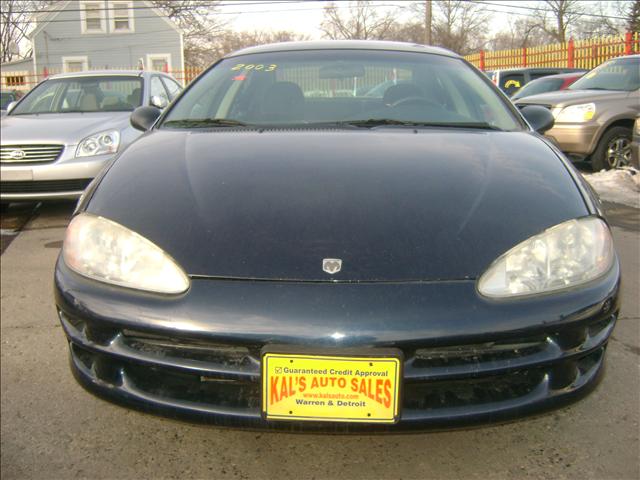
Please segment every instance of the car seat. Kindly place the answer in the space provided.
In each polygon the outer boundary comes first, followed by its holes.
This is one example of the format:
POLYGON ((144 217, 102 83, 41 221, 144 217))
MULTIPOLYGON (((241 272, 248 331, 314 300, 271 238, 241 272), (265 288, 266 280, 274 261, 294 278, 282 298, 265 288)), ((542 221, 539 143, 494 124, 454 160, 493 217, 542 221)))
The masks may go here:
POLYGON ((305 99, 302 91, 298 85, 292 82, 276 82, 267 89, 261 107, 261 120, 290 121, 302 120, 304 117, 304 109, 305 99))

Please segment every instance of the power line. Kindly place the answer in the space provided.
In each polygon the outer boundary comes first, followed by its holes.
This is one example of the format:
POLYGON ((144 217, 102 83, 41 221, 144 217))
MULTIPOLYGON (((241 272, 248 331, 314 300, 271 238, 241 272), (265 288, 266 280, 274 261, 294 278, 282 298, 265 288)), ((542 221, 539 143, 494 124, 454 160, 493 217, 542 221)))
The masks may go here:
MULTIPOLYGON (((489 0, 467 0, 472 3, 483 5, 488 5, 496 7, 512 8, 517 9, 539 12, 552 13, 556 13, 553 9, 514 4, 502 4, 493 2, 489 0)), ((626 20, 626 18, 620 16, 600 14, 595 14, 580 12, 579 15, 581 16, 597 18, 606 18, 622 20, 626 20)), ((516 14, 518 13, 506 10, 496 11, 499 13, 511 13, 516 14)))
MULTIPOLYGON (((189 8, 220 7, 232 6, 249 5, 287 4, 304 3, 310 3, 321 0, 271 0, 266 2, 256 1, 240 1, 229 3, 218 3, 214 0, 211 1, 189 5, 189 8)), ((87 10, 94 11, 111 11, 124 9, 122 7, 108 6, 107 7, 89 8, 39 9, 41 10, 22 10, 16 13, 37 14, 63 12, 82 12, 87 10)), ((162 10, 163 6, 137 4, 135 0, 131 7, 124 7, 129 10, 154 10, 152 9, 162 10)), ((120 1, 125 2, 128 0, 121 0, 120 1)))
MULTIPOLYGON (((216 11, 214 15, 237 15, 248 14, 271 13, 277 13, 299 11, 312 11, 323 10, 327 7, 322 7, 283 9, 276 9, 249 11, 238 11, 226 12, 216 11)), ((268 2, 252 3, 255 5, 264 5, 288 3, 317 3, 317 0, 304 0, 292 2, 268 2)), ((59 19, 43 20, 43 23, 76 23, 80 19, 59 19)), ((158 14, 150 16, 136 16, 133 20, 143 19, 166 18, 173 18, 173 16, 165 14, 158 14)), ((404 8, 396 4, 377 4, 376 7, 383 7, 404 8)), ((28 20, 15 20, 10 23, 25 24, 29 24, 35 21, 30 19, 28 20)), ((336 4, 332 7, 338 9, 351 8, 351 6, 345 2, 345 4, 336 4)), ((233 4, 233 6, 238 6, 242 4, 233 4)), ((60 10, 60 12, 65 12, 68 10, 60 10)))

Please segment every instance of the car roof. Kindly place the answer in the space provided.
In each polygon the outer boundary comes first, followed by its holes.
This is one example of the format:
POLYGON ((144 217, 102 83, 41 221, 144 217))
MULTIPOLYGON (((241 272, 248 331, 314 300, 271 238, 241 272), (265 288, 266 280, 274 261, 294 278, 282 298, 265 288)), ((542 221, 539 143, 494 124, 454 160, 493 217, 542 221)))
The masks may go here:
POLYGON ((166 73, 157 71, 135 70, 92 70, 90 71, 75 72, 67 73, 63 73, 50 76, 49 79, 68 78, 100 76, 126 76, 147 77, 153 74, 158 74, 168 76, 166 73))
POLYGON ((529 71, 527 72, 550 71, 556 71, 564 73, 583 72, 587 72, 588 69, 577 68, 559 67, 515 67, 513 68, 508 68, 504 69, 494 70, 494 73, 501 73, 522 72, 529 71))
POLYGON ((582 75, 587 72, 578 71, 576 72, 570 72, 551 75, 550 75, 535 79, 528 83, 537 82, 538 80, 559 79, 578 77, 582 76, 582 75))
POLYGON ((440 47, 435 47, 412 43, 385 41, 361 40, 325 40, 323 41, 309 41, 287 42, 275 43, 245 48, 231 53, 225 56, 226 58, 257 53, 279 52, 288 51, 321 50, 339 50, 346 49, 369 50, 395 51, 425 53, 437 54, 451 57, 460 58, 460 56, 455 53, 440 47))

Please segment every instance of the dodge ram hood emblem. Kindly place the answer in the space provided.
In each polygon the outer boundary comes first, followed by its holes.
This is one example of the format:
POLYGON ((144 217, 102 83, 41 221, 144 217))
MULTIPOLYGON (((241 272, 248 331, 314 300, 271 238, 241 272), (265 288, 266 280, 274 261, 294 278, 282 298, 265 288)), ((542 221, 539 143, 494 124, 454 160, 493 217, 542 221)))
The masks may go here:
POLYGON ((327 258, 323 260, 323 271, 330 274, 335 274, 341 270, 342 260, 338 259, 327 258))

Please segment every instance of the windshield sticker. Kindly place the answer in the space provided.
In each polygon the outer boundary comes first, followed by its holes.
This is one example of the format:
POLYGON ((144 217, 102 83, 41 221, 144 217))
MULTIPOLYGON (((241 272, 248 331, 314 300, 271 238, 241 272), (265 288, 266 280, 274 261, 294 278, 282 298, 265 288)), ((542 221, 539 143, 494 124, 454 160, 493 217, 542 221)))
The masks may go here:
POLYGON ((258 71, 271 72, 276 70, 277 66, 276 64, 244 64, 240 63, 232 67, 230 71, 242 71, 240 70, 249 71, 253 70, 258 71))

